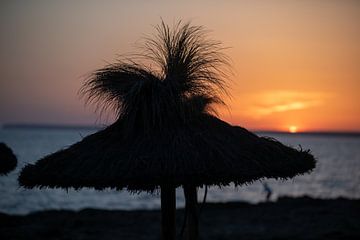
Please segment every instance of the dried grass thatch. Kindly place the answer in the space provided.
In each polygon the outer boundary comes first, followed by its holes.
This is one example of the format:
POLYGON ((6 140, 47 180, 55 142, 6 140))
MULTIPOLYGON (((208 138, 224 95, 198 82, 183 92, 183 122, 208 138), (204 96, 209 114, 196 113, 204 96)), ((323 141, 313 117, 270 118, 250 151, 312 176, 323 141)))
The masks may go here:
POLYGON ((21 185, 27 187, 47 187, 73 188, 92 187, 101 189, 109 187, 119 189, 126 188, 132 191, 153 191, 163 184, 175 187, 186 184, 198 186, 207 185, 227 185, 232 182, 238 185, 265 177, 286 179, 309 171, 315 167, 315 161, 313 157, 308 151, 296 150, 271 139, 259 137, 249 132, 244 128, 232 126, 208 114, 203 114, 193 121, 161 131, 154 130, 145 134, 141 131, 134 132, 132 137, 123 138, 122 131, 128 126, 120 120, 107 128, 84 138, 81 142, 43 158, 34 165, 29 165, 23 170, 19 180, 21 185))
POLYGON ((0 175, 4 175, 7 174, 15 169, 17 165, 17 159, 16 157, 10 148, 4 143, 0 143, 0 175))
POLYGON ((154 39, 147 39, 145 46, 146 51, 140 56, 143 61, 151 63, 152 68, 142 64, 127 60, 121 60, 95 72, 85 83, 82 93, 87 96, 89 102, 107 108, 113 108, 119 117, 115 123, 103 130, 89 136, 68 148, 49 155, 34 164, 27 165, 22 171, 19 180, 21 185, 27 187, 48 187, 73 188, 91 187, 102 189, 109 187, 119 189, 125 188, 131 191, 153 191, 161 185, 176 186, 190 184, 194 186, 209 185, 227 185, 232 182, 238 185, 265 177, 280 178, 289 178, 312 170, 316 164, 314 158, 308 151, 296 150, 271 139, 261 138, 240 127, 232 126, 211 115, 212 103, 222 103, 221 95, 226 92, 221 67, 227 64, 226 58, 221 52, 222 47, 219 43, 207 40, 202 27, 194 27, 187 24, 179 24, 172 30, 163 23, 157 27, 158 33, 154 39))

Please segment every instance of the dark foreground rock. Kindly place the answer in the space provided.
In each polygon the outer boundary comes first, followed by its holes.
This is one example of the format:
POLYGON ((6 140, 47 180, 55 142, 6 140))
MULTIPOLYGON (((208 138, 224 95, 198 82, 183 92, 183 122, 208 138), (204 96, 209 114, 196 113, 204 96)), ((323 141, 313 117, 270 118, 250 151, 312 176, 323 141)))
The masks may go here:
MULTIPOLYGON (((321 200, 305 197, 301 198, 282 198, 274 203, 262 203, 254 205, 246 203, 237 202, 231 203, 205 204, 200 217, 200 229, 201 239, 245 239, 249 240, 276 239, 290 239, 294 240, 301 239, 360 239, 360 200, 337 199, 333 200, 321 200)), ((0 239, 45 239, 49 240, 54 239, 101 239, 105 240, 110 239, 159 239, 160 233, 160 211, 111 211, 91 209, 86 209, 79 211, 46 211, 34 213, 25 216, 0 214, 0 239)), ((177 210, 177 228, 179 232, 182 224, 183 211, 177 210)))

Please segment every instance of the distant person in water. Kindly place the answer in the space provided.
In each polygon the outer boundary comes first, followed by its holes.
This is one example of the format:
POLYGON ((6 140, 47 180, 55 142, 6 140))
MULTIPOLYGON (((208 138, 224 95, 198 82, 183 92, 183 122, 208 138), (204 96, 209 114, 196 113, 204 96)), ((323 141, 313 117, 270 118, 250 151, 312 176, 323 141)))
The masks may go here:
POLYGON ((272 193, 272 190, 266 182, 264 183, 263 184, 264 191, 266 194, 266 201, 269 201, 271 197, 272 193))

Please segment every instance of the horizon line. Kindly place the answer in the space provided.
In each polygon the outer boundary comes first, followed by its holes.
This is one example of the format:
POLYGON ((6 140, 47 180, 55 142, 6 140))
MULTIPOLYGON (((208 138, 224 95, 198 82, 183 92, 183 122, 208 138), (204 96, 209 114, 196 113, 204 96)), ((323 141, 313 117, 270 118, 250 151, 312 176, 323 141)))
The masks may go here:
MULTIPOLYGON (((27 129, 31 128, 36 129, 77 129, 92 130, 101 129, 109 125, 103 124, 54 124, 48 123, 50 124, 44 123, 5 123, 1 124, 0 122, 0 129, 27 129)), ((352 131, 346 130, 321 130, 301 131, 294 133, 282 130, 262 129, 248 129, 251 131, 258 133, 262 133, 293 134, 300 134, 327 135, 331 134, 336 135, 360 135, 360 131, 356 130, 352 131)))

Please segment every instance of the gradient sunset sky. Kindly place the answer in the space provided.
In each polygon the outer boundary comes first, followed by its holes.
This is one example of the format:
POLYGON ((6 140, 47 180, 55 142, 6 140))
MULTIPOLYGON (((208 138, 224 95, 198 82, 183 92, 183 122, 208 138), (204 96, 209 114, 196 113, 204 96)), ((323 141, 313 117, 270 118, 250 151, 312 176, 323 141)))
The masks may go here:
POLYGON ((0 1, 0 68, 1 72, 0 87, 0 123, 75 124, 108 124, 112 122, 112 116, 99 118, 91 106, 85 107, 84 102, 77 93, 86 74, 115 60, 118 54, 134 52, 142 36, 154 33, 153 26, 159 23, 161 17, 170 25, 180 19, 204 26, 211 31, 211 38, 222 41, 232 61, 233 74, 230 80, 231 99, 226 99, 228 109, 220 109, 220 117, 230 122, 253 130, 342 131, 360 131, 360 1, 192 1, 45 1, 0 1))

